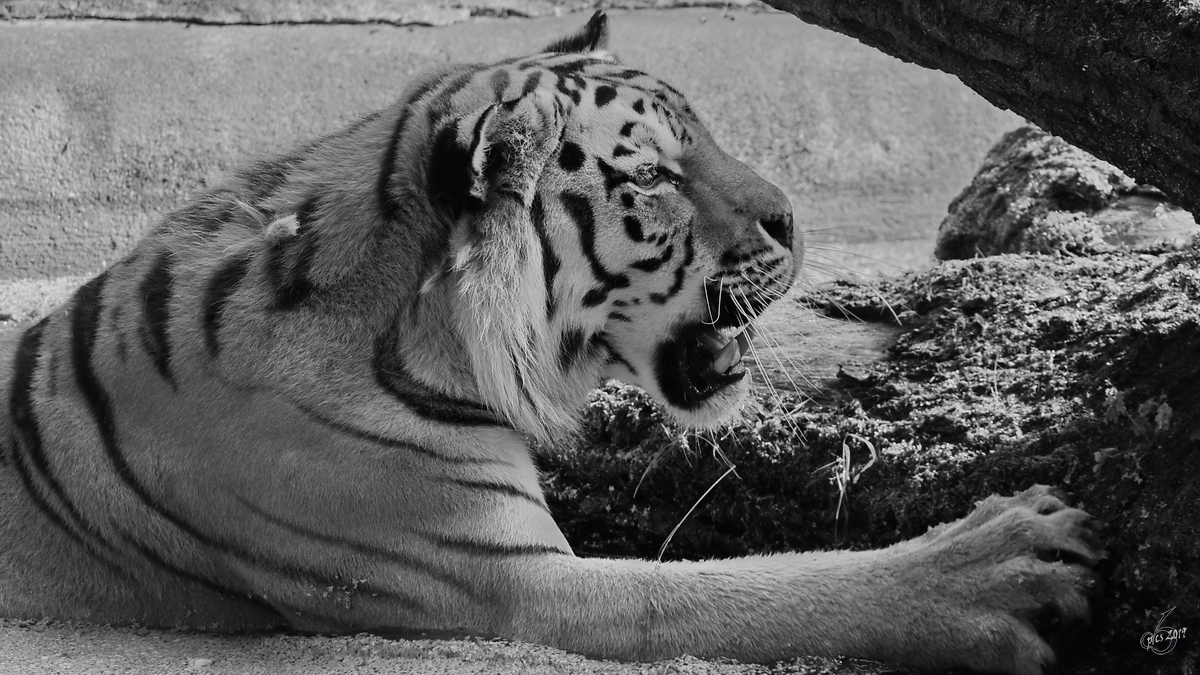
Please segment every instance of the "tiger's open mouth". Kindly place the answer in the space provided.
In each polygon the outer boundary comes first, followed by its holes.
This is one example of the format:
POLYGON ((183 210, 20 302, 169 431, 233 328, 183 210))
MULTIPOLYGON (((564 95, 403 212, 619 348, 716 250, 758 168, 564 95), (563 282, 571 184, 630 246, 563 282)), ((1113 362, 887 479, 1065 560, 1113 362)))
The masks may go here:
POLYGON ((656 375, 663 394, 672 405, 684 409, 693 409, 715 394, 743 379, 747 372, 741 361, 748 349, 753 335, 753 325, 746 324, 740 331, 735 327, 720 327, 706 322, 682 326, 673 337, 658 345, 654 359, 656 375))

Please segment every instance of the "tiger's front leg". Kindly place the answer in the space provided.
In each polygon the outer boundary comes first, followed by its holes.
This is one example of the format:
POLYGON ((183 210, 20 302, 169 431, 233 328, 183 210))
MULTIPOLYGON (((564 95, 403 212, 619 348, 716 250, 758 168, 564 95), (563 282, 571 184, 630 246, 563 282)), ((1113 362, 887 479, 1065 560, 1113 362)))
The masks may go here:
POLYGON ((788 554, 715 561, 661 563, 633 560, 580 559, 565 555, 516 556, 489 563, 513 583, 502 596, 512 604, 510 624, 487 631, 605 658, 652 660, 686 654, 769 662, 805 654, 869 658, 935 668, 963 666, 987 672, 1036 673, 1055 661, 1055 654, 1034 627, 1033 620, 1052 611, 1066 624, 1088 618, 1086 592, 1094 580, 1089 567, 1101 556, 1090 515, 1062 503, 1045 488, 1037 487, 1010 498, 989 497, 969 516, 916 539, 876 551, 788 554))

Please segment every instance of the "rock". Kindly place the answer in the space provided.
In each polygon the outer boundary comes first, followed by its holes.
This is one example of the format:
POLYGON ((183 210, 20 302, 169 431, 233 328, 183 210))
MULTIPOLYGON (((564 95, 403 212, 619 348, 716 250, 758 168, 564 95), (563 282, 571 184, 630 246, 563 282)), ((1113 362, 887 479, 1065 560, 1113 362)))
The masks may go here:
POLYGON ((1180 245, 1198 230, 1191 214, 1167 202, 1164 196, 1153 187, 1141 185, 1115 167, 1034 126, 1024 126, 1005 135, 988 154, 971 184, 953 200, 939 229, 935 255, 941 260, 1024 252, 1084 255, 1163 242, 1169 246, 1180 245))

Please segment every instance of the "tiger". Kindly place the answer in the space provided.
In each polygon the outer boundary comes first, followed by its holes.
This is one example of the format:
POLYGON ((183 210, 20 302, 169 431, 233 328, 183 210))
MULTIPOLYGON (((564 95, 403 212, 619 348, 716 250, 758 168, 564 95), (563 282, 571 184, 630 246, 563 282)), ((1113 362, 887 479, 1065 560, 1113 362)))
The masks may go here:
POLYGON ((543 644, 599 658, 650 661, 684 654, 768 663, 803 655, 844 655, 932 668, 963 666, 991 672, 1036 673, 1057 657, 1037 627, 1047 615, 1062 623, 1086 620, 1101 546, 1093 519, 1045 487, 984 499, 967 517, 887 548, 673 562, 575 557, 546 504, 531 447, 573 434, 590 391, 611 378, 641 387, 684 426, 709 429, 729 419, 748 396, 746 355, 758 316, 796 282, 805 249, 785 193, 719 148, 681 92, 608 52, 609 19, 599 11, 577 32, 534 54, 487 64, 446 65, 416 77, 393 105, 274 159, 258 161, 165 218, 122 259, 80 287, 64 305, 25 330, 9 332, 0 348, 0 616, 223 632, 274 631, 488 636, 543 644))

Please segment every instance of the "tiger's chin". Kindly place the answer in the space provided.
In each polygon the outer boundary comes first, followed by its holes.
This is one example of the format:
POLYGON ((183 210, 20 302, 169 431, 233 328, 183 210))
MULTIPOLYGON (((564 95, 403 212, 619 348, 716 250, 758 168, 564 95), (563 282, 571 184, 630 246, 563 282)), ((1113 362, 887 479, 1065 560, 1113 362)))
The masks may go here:
POLYGON ((748 351, 754 331, 750 324, 740 327, 701 323, 681 325, 654 349, 652 359, 656 393, 675 418, 688 427, 703 428, 716 426, 733 415, 747 398, 749 387, 748 373, 741 359, 748 351))

